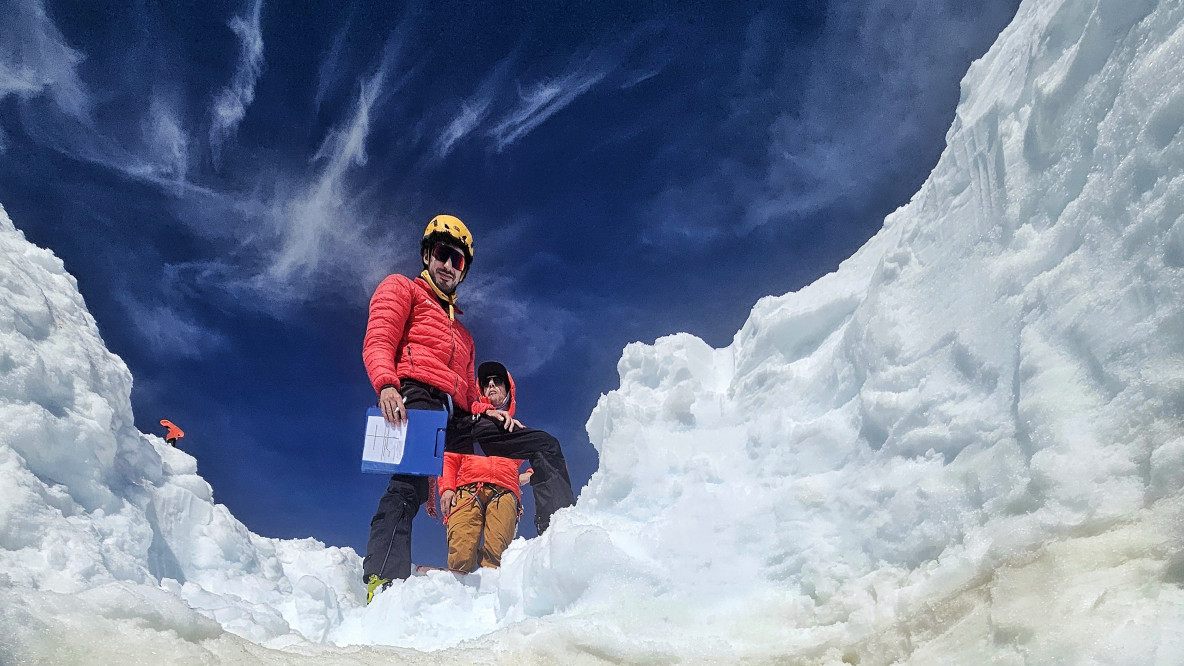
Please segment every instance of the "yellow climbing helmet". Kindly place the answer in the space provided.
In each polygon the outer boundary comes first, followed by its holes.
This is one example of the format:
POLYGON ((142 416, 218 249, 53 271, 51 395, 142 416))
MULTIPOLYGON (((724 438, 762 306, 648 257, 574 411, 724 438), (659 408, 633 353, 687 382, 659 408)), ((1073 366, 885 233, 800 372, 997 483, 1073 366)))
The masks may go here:
POLYGON ((457 217, 450 215, 442 214, 434 217, 428 224, 424 232, 420 247, 426 249, 430 248, 431 244, 447 238, 459 243, 466 253, 468 262, 473 260, 473 237, 465 224, 457 217))

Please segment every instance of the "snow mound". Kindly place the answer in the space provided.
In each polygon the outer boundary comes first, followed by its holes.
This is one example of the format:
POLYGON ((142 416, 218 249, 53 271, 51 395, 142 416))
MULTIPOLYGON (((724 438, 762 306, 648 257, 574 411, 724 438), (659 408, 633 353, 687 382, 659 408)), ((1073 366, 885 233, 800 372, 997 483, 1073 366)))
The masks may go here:
POLYGON ((1184 8, 1177 3, 1027 2, 987 56, 969 71, 947 149, 927 182, 908 205, 889 216, 882 231, 835 273, 796 293, 761 300, 728 349, 714 350, 686 334, 627 347, 619 364, 622 388, 602 398, 587 426, 603 465, 581 497, 581 512, 614 515, 610 543, 632 557, 620 565, 640 576, 659 560, 666 574, 651 584, 672 608, 695 609, 672 643, 712 651, 712 640, 749 635, 744 654, 845 656, 880 663, 911 657, 917 640, 953 631, 962 639, 935 652, 1079 663, 1176 663, 1184 658, 1184 595, 1180 571, 1184 428, 1184 185, 1184 8), (1071 586, 1067 591, 1039 583, 1038 573, 1071 586))
POLYGON ((132 378, 122 361, 106 349, 73 279, 50 252, 30 245, 0 208, 0 418, 0 586, 9 596, 32 591, 74 596, 74 611, 101 617, 139 617, 153 627, 198 639, 227 630, 259 642, 290 634, 319 642, 340 619, 342 605, 356 605, 362 594, 359 560, 350 549, 326 548, 315 540, 283 541, 254 536, 222 506, 214 503, 210 486, 198 475, 194 457, 134 428, 130 400, 132 378))

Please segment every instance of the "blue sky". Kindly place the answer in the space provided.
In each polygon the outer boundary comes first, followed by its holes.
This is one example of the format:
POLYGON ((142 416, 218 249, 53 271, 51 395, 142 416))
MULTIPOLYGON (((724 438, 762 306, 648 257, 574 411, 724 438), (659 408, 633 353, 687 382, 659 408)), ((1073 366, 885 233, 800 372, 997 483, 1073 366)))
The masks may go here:
MULTIPOLYGON (((55 251, 74 275, 109 347, 125 359, 136 378, 132 398, 139 429, 160 434, 159 418, 175 420, 217 499, 260 535, 310 537, 363 551, 368 524, 386 479, 358 473, 362 415, 374 397, 359 356, 368 296, 386 273, 418 273, 417 243, 426 221, 441 211, 461 216, 475 233, 475 260, 459 299, 481 360, 502 360, 518 379, 521 420, 559 436, 579 487, 596 471, 596 455, 582 426, 600 394, 616 387, 616 363, 625 344, 686 330, 719 347, 728 344, 758 297, 794 290, 833 270, 879 228, 884 216, 910 199, 936 162, 959 95, 958 81, 1015 13, 1015 0, 752 3, 336 3, 222 2, 194 3, 39 2, 0 2, 0 200, 30 240, 55 251)), ((415 560, 439 565, 444 559, 443 530, 421 515, 415 537, 415 560)))

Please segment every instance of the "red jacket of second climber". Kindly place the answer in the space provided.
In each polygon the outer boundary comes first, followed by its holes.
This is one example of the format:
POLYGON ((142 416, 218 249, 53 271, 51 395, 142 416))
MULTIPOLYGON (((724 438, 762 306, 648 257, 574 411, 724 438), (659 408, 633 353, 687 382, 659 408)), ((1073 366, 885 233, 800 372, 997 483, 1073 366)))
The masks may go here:
POLYGON ((438 482, 438 490, 440 494, 449 490, 455 491, 458 487, 474 483, 487 483, 496 485, 509 490, 520 500, 519 473, 523 461, 519 460, 492 456, 470 455, 445 452, 444 457, 443 473, 438 482))
POLYGON ((403 379, 414 379, 450 393, 457 409, 464 410, 480 397, 475 380, 474 344, 471 335, 459 321, 453 321, 423 278, 412 279, 396 274, 389 276, 378 285, 371 299, 368 324, 363 346, 363 360, 373 387, 377 393, 386 385, 400 386, 403 379))

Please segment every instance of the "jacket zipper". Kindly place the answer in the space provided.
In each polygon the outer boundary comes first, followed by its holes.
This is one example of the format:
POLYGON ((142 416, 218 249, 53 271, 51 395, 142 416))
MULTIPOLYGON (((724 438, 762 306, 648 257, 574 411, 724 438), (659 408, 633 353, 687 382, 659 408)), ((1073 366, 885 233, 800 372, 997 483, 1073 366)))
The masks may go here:
MULTIPOLYGON (((451 369, 451 365, 455 355, 456 346, 455 325, 455 321, 450 318, 449 321, 450 343, 450 354, 447 366, 451 369)), ((458 375, 454 382, 454 388, 450 393, 455 394, 459 389, 459 385, 460 379, 458 375)), ((442 309, 446 305, 437 298, 437 301, 442 309)), ((410 362, 410 352, 408 349, 408 357, 410 362)))
MULTIPOLYGON (((448 365, 450 369, 455 355, 456 344, 454 322, 450 320, 449 328, 450 332, 450 343, 451 341, 450 355, 448 365)), ((455 394, 459 388, 459 374, 454 382, 454 390, 451 392, 455 394)))

